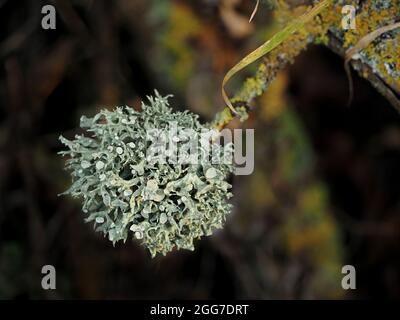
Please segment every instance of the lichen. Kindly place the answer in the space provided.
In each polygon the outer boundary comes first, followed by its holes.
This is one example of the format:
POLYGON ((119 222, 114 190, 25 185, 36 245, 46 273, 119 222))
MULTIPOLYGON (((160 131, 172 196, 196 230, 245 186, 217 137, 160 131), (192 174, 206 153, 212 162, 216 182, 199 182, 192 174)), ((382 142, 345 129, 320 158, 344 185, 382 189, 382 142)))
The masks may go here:
MULTIPOLYGON (((329 27, 330 31, 338 37, 342 42, 343 48, 347 49, 355 46, 361 38, 379 28, 394 22, 394 20, 400 16, 400 3, 398 0, 394 1, 384 0, 371 0, 362 2, 352 1, 345 3, 353 5, 356 9, 356 28, 347 30, 341 29, 341 9, 344 4, 344 1, 338 1, 335 5, 333 10, 326 12, 323 16, 323 23, 329 27)), ((400 92, 400 62, 398 58, 400 50, 400 30, 394 30, 384 34, 370 44, 365 49, 360 52, 359 57, 362 62, 370 66, 373 72, 381 77, 388 84, 400 92)), ((361 75, 365 77, 368 75, 361 75)))
POLYGON ((149 104, 143 104, 141 113, 129 107, 118 107, 113 111, 103 110, 92 118, 81 117, 81 127, 86 130, 86 135, 77 135, 73 141, 60 136, 60 139, 69 149, 60 153, 69 157, 65 167, 71 171, 73 185, 64 193, 83 199, 83 210, 87 216, 86 221, 94 223, 96 230, 107 236, 114 244, 120 240, 126 241, 130 230, 135 238, 148 248, 153 257, 158 253, 165 254, 174 248, 194 250, 193 241, 204 235, 211 235, 214 229, 222 227, 231 207, 226 200, 232 195, 228 190, 232 187, 225 179, 233 170, 232 164, 225 161, 211 161, 206 152, 213 147, 212 157, 224 157, 232 153, 232 144, 219 145, 211 138, 210 131, 198 121, 198 116, 188 112, 173 112, 168 105, 168 97, 161 97, 157 92, 155 97, 148 97, 149 104), (200 161, 186 161, 191 155, 185 148, 195 134, 199 139, 195 147, 197 155, 201 155, 200 161), (164 150, 152 140, 158 138, 176 148, 164 150), (176 150, 179 157, 172 161, 172 150, 176 150), (159 153, 149 153, 151 146, 155 148, 159 153), (173 130, 172 136, 161 134, 173 130), (158 161, 161 156, 170 161, 158 161))

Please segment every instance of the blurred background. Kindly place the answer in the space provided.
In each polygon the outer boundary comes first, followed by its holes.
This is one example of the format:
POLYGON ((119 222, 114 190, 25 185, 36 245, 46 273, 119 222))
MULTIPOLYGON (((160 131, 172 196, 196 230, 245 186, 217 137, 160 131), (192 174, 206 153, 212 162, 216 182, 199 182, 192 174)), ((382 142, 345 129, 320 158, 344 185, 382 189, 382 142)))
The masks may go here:
MULTIPOLYGON (((322 46, 311 46, 296 59, 295 63, 282 71, 265 94, 255 101, 249 120, 236 126, 255 129, 255 171, 251 176, 233 176, 233 211, 224 229, 197 242, 195 252, 179 251, 154 259, 136 242, 119 243, 115 246, 85 223, 79 200, 57 196, 72 183, 69 174, 63 170, 64 160, 56 153, 63 149, 57 137, 61 134, 71 139, 76 132, 81 114, 92 116, 102 108, 127 105, 137 108, 142 100, 156 89, 162 94, 175 94, 171 105, 178 110, 188 109, 201 115, 202 121, 210 121, 224 105, 219 91, 223 75, 247 53, 269 38, 271 31, 273 1, 262 0, 254 22, 247 23, 256 1, 244 0, 120 0, 116 1, 94 0, 18 1, 0 0, 0 299, 153 299, 183 298, 188 299, 231 298, 267 299, 318 299, 400 298, 400 292, 400 165, 400 116, 366 81, 354 75, 355 96, 351 107, 347 107, 348 83, 343 67, 343 59, 322 46), (54 265, 57 271, 57 290, 41 289, 41 267, 47 264, 54 265), (354 265, 357 272, 357 290, 341 289, 342 265, 354 265), (42 5, 53 4, 57 11, 56 30, 41 29, 42 5)), ((235 77, 228 91, 233 92, 255 68, 256 63, 235 77)))

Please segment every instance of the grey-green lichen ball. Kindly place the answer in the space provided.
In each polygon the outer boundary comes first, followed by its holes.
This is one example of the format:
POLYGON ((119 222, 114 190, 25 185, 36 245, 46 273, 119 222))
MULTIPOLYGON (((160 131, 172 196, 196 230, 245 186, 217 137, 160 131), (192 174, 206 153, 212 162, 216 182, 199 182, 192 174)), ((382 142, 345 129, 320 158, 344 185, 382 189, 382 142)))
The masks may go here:
POLYGON ((120 240, 126 241, 130 234, 147 248, 153 257, 159 253, 166 254, 175 248, 194 250, 193 241, 204 235, 211 235, 214 230, 222 227, 231 207, 227 201, 231 196, 230 190, 231 185, 225 180, 234 169, 229 160, 233 150, 232 143, 221 145, 215 141, 215 133, 199 122, 197 115, 189 112, 174 112, 168 105, 168 97, 162 97, 156 92, 155 97, 148 97, 148 104, 143 103, 141 113, 129 107, 119 107, 112 111, 103 110, 92 118, 81 117, 81 127, 87 131, 82 135, 76 135, 74 140, 68 140, 61 136, 60 140, 70 149, 60 153, 67 156, 66 168, 71 171, 73 184, 65 193, 82 199, 87 222, 93 222, 96 230, 102 232, 114 243, 120 240))

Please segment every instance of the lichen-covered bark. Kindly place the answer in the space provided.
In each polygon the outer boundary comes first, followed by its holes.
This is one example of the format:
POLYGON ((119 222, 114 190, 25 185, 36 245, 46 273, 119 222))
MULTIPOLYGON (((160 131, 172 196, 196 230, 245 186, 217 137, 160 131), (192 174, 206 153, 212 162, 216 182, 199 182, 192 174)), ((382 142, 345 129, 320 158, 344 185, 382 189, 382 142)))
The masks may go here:
MULTIPOLYGON (((301 29, 267 55, 260 64, 256 73, 245 81, 240 89, 231 101, 242 111, 242 119, 246 118, 243 114, 243 107, 248 109, 253 99, 261 95, 267 88, 278 72, 288 64, 293 62, 296 56, 311 43, 325 45, 344 57, 346 50, 356 45, 361 38, 380 27, 393 23, 400 18, 400 1, 378 0, 344 2, 340 0, 332 3, 329 8, 324 11, 301 29), (343 6, 351 4, 356 8, 356 29, 343 30, 341 24, 343 17, 341 11, 343 6)), ((400 111, 400 102, 398 98, 400 91, 400 30, 394 30, 384 34, 370 44, 351 61, 351 65, 360 75, 366 79, 400 111)), ((283 25, 312 7, 308 5, 295 6, 292 1, 286 1, 280 0, 275 11, 275 18, 283 25)), ((231 121, 232 115, 229 109, 225 109, 220 113, 216 115, 213 125, 219 129, 231 121)))

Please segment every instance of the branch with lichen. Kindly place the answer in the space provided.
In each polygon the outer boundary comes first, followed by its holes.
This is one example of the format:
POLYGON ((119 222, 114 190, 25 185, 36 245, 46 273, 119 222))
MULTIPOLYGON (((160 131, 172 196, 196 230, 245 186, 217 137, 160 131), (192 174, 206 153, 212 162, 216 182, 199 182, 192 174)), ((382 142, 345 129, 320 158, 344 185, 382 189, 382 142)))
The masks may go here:
MULTIPOLYGON (((247 79, 231 101, 241 120, 247 119, 247 113, 251 108, 252 101, 263 93, 274 79, 278 72, 294 61, 295 57, 311 43, 324 45, 345 58, 347 52, 350 48, 357 47, 358 42, 374 31, 396 21, 396 17, 400 17, 400 7, 393 2, 382 0, 371 0, 363 4, 353 3, 357 10, 357 29, 345 31, 341 29, 342 16, 341 11, 343 5, 348 4, 337 0, 330 8, 325 10, 311 21, 298 30, 282 43, 264 57, 255 74, 247 79)), ((376 90, 381 93, 400 113, 400 101, 398 96, 400 92, 400 62, 397 55, 400 50, 400 33, 398 29, 386 33, 385 36, 380 35, 360 50, 356 56, 351 56, 350 63, 360 76, 368 80, 376 90)), ((299 6, 291 9, 289 1, 278 1, 278 8, 275 12, 275 18, 282 22, 290 21, 305 11, 310 10, 311 6, 299 6)), ((226 107, 216 115, 211 125, 219 129, 227 125, 235 116, 230 108, 226 107)))

